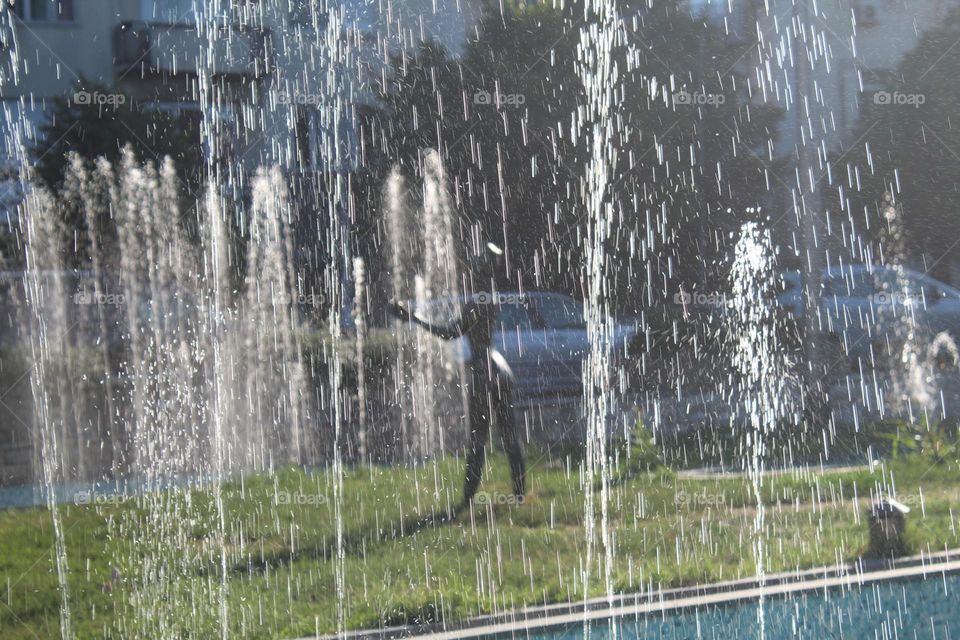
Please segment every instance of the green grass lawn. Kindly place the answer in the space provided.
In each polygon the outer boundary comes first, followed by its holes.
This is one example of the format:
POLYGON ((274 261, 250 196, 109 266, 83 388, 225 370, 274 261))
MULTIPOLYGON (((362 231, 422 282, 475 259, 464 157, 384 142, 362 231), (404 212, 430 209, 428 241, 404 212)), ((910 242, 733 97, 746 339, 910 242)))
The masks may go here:
MULTIPOLYGON (((235 635, 260 638, 295 637, 336 630, 338 614, 349 628, 459 618, 521 606, 582 598, 585 555, 584 501, 579 468, 560 461, 530 465, 528 499, 522 504, 511 504, 506 461, 495 457, 482 487, 484 501, 450 521, 418 526, 418 518, 443 513, 458 500, 463 466, 453 457, 414 468, 361 467, 346 470, 342 493, 342 558, 336 555, 335 481, 329 472, 288 470, 269 476, 247 477, 224 486, 220 511, 213 496, 203 491, 158 493, 125 501, 60 507, 69 568, 71 624, 77 637, 213 637, 223 614, 235 635), (343 580, 338 590, 338 563, 343 580)), ((751 549, 756 506, 745 478, 686 479, 664 470, 623 477, 611 490, 609 516, 615 542, 614 588, 623 591, 694 584, 753 575, 756 569, 751 549)), ((954 505, 960 496, 960 476, 956 463, 931 464, 916 456, 866 470, 768 476, 763 485, 768 572, 854 560, 867 548, 866 505, 878 486, 894 483, 898 496, 912 507, 908 535, 913 552, 959 547, 954 505)), ((52 518, 45 509, 0 511, 0 638, 49 638, 60 634, 52 518)), ((595 570, 587 591, 599 595, 605 590, 595 570)))

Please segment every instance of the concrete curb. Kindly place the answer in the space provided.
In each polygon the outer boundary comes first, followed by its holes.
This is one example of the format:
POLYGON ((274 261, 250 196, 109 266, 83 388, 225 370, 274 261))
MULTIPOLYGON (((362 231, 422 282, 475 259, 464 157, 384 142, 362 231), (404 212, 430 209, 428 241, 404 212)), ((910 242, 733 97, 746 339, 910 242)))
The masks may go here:
POLYGON ((609 598, 596 598, 583 601, 525 608, 508 612, 447 623, 348 632, 339 636, 325 636, 324 639, 343 638, 354 640, 382 640, 415 637, 449 640, 545 632, 551 629, 601 620, 611 617, 638 616, 654 613, 659 614, 706 605, 720 605, 755 599, 762 594, 766 597, 839 587, 849 588, 882 581, 941 575, 960 571, 960 549, 935 554, 914 556, 891 561, 862 559, 854 563, 765 576, 762 586, 756 577, 696 586, 620 595, 609 598))

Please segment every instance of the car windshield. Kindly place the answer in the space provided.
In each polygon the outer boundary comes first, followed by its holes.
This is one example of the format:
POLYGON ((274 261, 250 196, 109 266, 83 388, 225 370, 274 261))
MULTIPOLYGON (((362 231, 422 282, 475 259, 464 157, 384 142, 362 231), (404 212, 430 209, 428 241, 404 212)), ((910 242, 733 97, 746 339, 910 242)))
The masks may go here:
POLYGON ((797 274, 787 273, 783 273, 775 275, 774 282, 774 286, 771 292, 774 295, 788 294, 798 292, 800 288, 800 279, 797 274))
POLYGON ((901 300, 907 303, 914 302, 919 303, 939 301, 943 296, 943 289, 934 282, 918 276, 912 272, 887 269, 867 270, 859 269, 842 275, 834 271, 828 278, 825 290, 827 294, 850 298, 871 299, 876 302, 891 302, 895 300, 901 300))
POLYGON ((507 302, 500 305, 500 310, 497 317, 500 331, 526 331, 532 329, 532 321, 528 306, 521 303, 507 302))
POLYGON ((556 296, 545 296, 536 299, 536 308, 546 327, 556 329, 585 329, 585 322, 582 304, 568 298, 556 296))
POLYGON ((892 284, 897 279, 886 272, 872 272, 865 270, 848 270, 839 269, 830 273, 826 280, 825 294, 851 298, 869 298, 892 284))

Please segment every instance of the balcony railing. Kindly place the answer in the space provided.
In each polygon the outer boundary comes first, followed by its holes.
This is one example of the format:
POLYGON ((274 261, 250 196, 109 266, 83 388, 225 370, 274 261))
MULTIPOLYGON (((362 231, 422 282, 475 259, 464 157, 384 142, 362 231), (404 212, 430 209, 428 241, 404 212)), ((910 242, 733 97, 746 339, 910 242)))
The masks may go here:
POLYGON ((136 73, 140 75, 196 74, 202 66, 209 72, 219 75, 236 75, 260 77, 269 71, 268 31, 230 24, 210 25, 213 34, 202 33, 195 24, 133 21, 119 23, 114 29, 114 59, 118 73, 136 73))

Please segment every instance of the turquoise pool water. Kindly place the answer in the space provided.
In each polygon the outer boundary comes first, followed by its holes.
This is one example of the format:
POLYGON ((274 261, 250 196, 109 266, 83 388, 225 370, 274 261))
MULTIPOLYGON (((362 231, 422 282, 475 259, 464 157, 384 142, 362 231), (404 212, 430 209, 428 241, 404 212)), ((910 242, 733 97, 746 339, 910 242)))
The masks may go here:
MULTIPOLYGON (((912 640, 917 639, 960 640, 960 574, 944 576, 940 574, 929 578, 880 582, 853 588, 801 593, 786 597, 767 598, 764 604, 766 638, 773 640, 790 638, 870 640, 912 640)), ((617 638, 669 640, 703 639, 730 640, 759 637, 757 601, 703 607, 665 614, 648 614, 641 617, 616 618, 592 624, 590 638, 612 638, 614 625, 617 638)), ((528 636, 539 640, 574 640, 584 637, 583 625, 528 636)))

